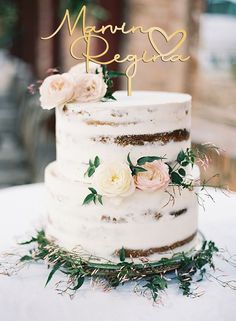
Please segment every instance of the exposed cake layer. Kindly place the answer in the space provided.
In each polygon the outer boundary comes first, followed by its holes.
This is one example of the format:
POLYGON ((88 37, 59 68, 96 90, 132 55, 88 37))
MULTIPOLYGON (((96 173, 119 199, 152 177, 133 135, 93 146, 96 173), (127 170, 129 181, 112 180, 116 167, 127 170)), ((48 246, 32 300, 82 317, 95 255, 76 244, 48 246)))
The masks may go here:
MULTIPOLYGON (((59 244, 68 249, 79 247, 84 251, 99 256, 112 259, 115 254, 123 247, 127 249, 127 254, 134 256, 143 256, 165 251, 169 249, 174 250, 181 246, 194 240, 197 229, 197 217, 198 207, 197 198, 194 191, 184 190, 180 192, 178 188, 169 187, 167 192, 162 191, 148 192, 137 190, 130 196, 123 199, 121 203, 117 204, 110 199, 104 197, 102 205, 89 204, 88 206, 82 206, 83 200, 87 193, 89 184, 73 181, 66 178, 61 174, 57 163, 53 162, 47 168, 45 174, 45 181, 48 192, 48 216, 47 235, 56 239, 59 244)), ((199 174, 196 167, 193 174, 197 178, 199 174)))
POLYGON ((127 98, 126 92, 116 92, 117 101, 80 104, 69 104, 62 108, 57 108, 56 115, 57 159, 61 172, 67 177, 78 180, 83 181, 88 161, 98 155, 102 161, 115 159, 125 161, 129 151, 134 159, 146 155, 157 155, 161 156, 166 155, 167 161, 171 161, 175 160, 180 150, 190 147, 191 107, 191 96, 184 94, 157 92, 134 92, 132 96, 127 98))

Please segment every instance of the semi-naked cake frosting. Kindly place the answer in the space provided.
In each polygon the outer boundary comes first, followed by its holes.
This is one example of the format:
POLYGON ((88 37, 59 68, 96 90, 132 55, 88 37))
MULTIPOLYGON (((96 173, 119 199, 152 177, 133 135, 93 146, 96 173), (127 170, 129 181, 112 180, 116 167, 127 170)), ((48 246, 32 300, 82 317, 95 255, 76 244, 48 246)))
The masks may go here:
MULTIPOLYGON (((45 180, 48 198, 46 234, 57 243, 68 250, 77 249, 85 253, 111 260, 118 258, 120 249, 124 247, 126 256, 135 258, 142 257, 154 258, 156 254, 163 256, 168 252, 174 252, 193 247, 196 241, 198 212, 198 202, 194 191, 189 189, 181 189, 177 186, 169 186, 165 189, 154 191, 145 191, 137 188, 129 197, 115 198, 103 197, 103 204, 92 202, 83 206, 83 202, 88 192, 88 187, 93 187, 92 178, 85 174, 87 170, 89 161, 98 156, 101 162, 127 162, 127 154, 134 160, 147 155, 165 156, 165 162, 172 164, 181 150, 185 150, 191 146, 190 134, 191 126, 191 97, 186 94, 161 92, 134 92, 132 96, 128 97, 126 92, 119 91, 115 93, 116 101, 112 101, 89 103, 72 103, 56 108, 56 139, 57 157, 56 161, 48 165, 45 172, 45 180)), ((199 177, 198 169, 188 167, 188 176, 195 179, 199 177)))

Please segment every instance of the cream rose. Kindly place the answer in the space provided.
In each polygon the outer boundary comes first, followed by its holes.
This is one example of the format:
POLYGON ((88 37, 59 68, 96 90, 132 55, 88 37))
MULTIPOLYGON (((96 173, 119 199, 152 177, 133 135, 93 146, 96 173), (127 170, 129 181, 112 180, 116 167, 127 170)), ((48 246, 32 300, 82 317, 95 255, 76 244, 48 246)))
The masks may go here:
MULTIPOLYGON (((74 76, 78 76, 78 75, 86 73, 86 64, 84 63, 80 63, 75 65, 69 70, 69 73, 73 75, 74 76)), ((102 73, 102 69, 101 65, 97 64, 93 62, 90 62, 89 65, 89 73, 96 74, 100 74, 102 73)))
POLYGON ((118 162, 113 162, 111 163, 104 163, 98 167, 94 175, 94 179, 95 187, 98 193, 104 196, 111 197, 126 197, 130 195, 134 192, 135 188, 134 181, 129 167, 127 164, 118 162))
POLYGON ((74 97, 76 102, 95 102, 100 100, 105 96, 107 88, 107 86, 105 83, 101 74, 97 74, 85 73, 75 77, 76 86, 75 87, 75 95, 74 97))
POLYGON ((40 95, 40 99, 41 105, 43 109, 51 109, 69 102, 74 99, 74 91, 75 85, 74 78, 70 75, 66 73, 62 74, 60 74, 52 75, 46 78, 45 79, 39 89, 40 95))
POLYGON ((161 161, 157 160, 149 163, 145 163, 142 167, 146 169, 146 171, 144 172, 139 172, 134 178, 136 186, 139 190, 153 191, 161 189, 165 189, 168 185, 170 180, 168 166, 164 163, 161 161))

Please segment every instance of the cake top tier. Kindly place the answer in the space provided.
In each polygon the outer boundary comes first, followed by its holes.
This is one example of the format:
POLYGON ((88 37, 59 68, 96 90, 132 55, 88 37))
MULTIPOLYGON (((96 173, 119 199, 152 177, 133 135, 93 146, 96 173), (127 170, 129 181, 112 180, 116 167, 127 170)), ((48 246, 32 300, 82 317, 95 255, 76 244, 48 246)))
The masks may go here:
POLYGON ((113 159, 117 161, 126 162, 128 153, 131 153, 133 159, 137 159, 143 156, 149 155, 160 156, 166 155, 166 161, 171 162, 176 160, 177 156, 180 151, 190 147, 191 143, 190 139, 191 123, 191 96, 184 94, 148 91, 140 91, 134 92, 132 96, 127 96, 126 91, 119 91, 115 93, 116 101, 67 104, 66 107, 57 108, 56 113, 57 159, 60 169, 64 176, 82 181, 87 168, 87 162, 97 156, 104 161, 113 159))
POLYGON ((190 102, 191 100, 191 96, 187 94, 182 93, 150 91, 134 91, 132 96, 127 96, 127 91, 118 91, 114 93, 114 97, 118 100, 110 100, 105 102, 99 101, 100 102, 80 103, 71 103, 66 106, 74 108, 79 105, 85 107, 85 108, 91 106, 94 108, 103 106, 104 107, 111 108, 116 107, 123 108, 135 106, 136 107, 141 106, 145 106, 166 105, 190 102))

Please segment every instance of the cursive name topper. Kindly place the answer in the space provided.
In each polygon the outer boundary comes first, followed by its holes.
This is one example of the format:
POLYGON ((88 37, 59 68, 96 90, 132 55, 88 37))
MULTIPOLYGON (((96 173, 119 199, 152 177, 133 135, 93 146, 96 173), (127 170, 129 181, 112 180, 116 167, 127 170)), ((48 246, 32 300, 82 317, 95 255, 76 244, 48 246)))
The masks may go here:
POLYGON ((120 26, 104 25, 99 28, 93 25, 86 25, 86 6, 83 6, 77 16, 73 25, 71 22, 71 16, 69 10, 67 9, 61 22, 57 29, 50 35, 45 37, 41 37, 42 40, 47 40, 53 38, 60 31, 64 24, 67 24, 70 37, 72 37, 79 22, 82 22, 82 35, 73 40, 70 46, 70 55, 77 60, 85 60, 86 64, 86 70, 88 73, 89 67, 89 62, 93 62, 102 65, 107 65, 114 62, 119 63, 128 63, 125 73, 127 78, 127 90, 129 97, 132 93, 132 80, 136 74, 139 61, 144 63, 155 62, 159 59, 164 62, 177 62, 175 61, 186 62, 191 56, 184 56, 175 52, 182 46, 186 39, 187 35, 186 31, 183 29, 179 29, 168 35, 161 27, 151 27, 146 29, 142 26, 133 26, 128 28, 124 21, 120 26), (147 50, 143 50, 142 54, 139 56, 133 53, 123 57, 118 53, 115 54, 112 59, 105 61, 100 60, 109 50, 109 44, 104 35, 107 30, 113 34, 120 32, 123 34, 133 34, 136 32, 147 35, 150 44, 155 53, 155 54, 148 55, 147 50), (162 52, 158 45, 154 40, 154 34, 156 32, 160 34, 165 42, 167 43, 175 37, 180 35, 180 39, 175 46, 166 52, 162 52), (95 39, 104 42, 104 50, 96 55, 92 55, 91 50, 91 42, 95 39), (76 48, 80 45, 82 41, 85 42, 85 53, 84 51, 80 57, 76 52, 76 48))

